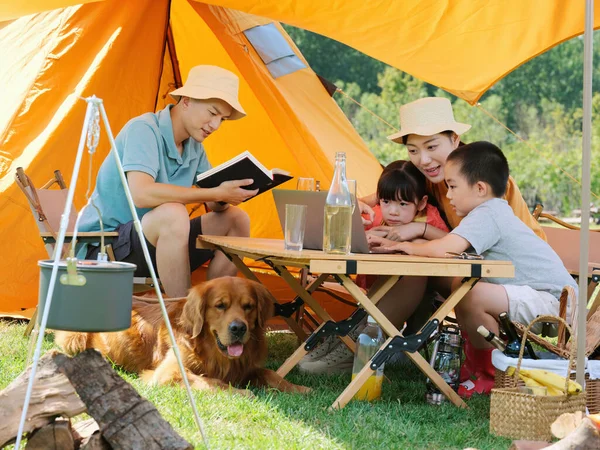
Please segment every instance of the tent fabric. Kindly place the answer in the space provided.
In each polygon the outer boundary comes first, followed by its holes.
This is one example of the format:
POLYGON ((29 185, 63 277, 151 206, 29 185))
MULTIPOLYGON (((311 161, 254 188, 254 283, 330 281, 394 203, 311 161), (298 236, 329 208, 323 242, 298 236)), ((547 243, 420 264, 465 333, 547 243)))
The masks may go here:
MULTIPOLYGON (((247 13, 262 17, 263 24, 270 22, 268 18, 313 31, 344 43, 369 55, 449 92, 473 104, 497 81, 519 66, 557 44, 584 32, 584 8, 582 2, 558 0, 454 0, 450 1, 430 0, 382 0, 367 2, 360 0, 333 1, 311 0, 263 0, 259 2, 247 0, 189 0, 196 4, 206 3, 229 8, 228 15, 247 13)), ((24 15, 87 2, 72 0, 23 0, 0 3, 0 21, 15 19, 24 15)), ((600 8, 595 8, 594 27, 600 26, 600 8)), ((245 29, 250 28, 237 18, 232 23, 245 29)), ((129 1, 135 9, 137 1, 129 1)))
MULTIPOLYGON (((224 8, 183 0, 150 0, 122 1, 110 0, 96 2, 21 2, 22 10, 15 5, 0 8, 0 17, 11 21, 0 24, 0 84, 2 91, 0 109, 0 234, 0 312, 15 312, 36 306, 38 286, 37 260, 48 258, 25 199, 13 181, 16 168, 22 166, 38 186, 50 179, 53 170, 60 169, 69 185, 74 183, 70 176, 81 133, 86 104, 79 98, 95 95, 103 100, 112 131, 115 135, 129 119, 145 112, 162 109, 171 100, 168 93, 184 80, 192 67, 199 64, 214 64, 233 71, 240 76, 240 100, 249 115, 242 120, 225 124, 204 143, 210 160, 214 166, 248 149, 266 166, 288 170, 295 176, 313 176, 327 188, 333 174, 335 151, 346 151, 348 176, 359 180, 361 195, 374 191, 381 167, 279 24, 274 24, 307 68, 274 79, 242 31, 273 21, 224 8), (47 4, 67 7, 18 18, 18 14, 45 10, 47 4), (166 44, 169 33, 173 39, 172 49, 166 44)), ((278 238, 282 236, 272 196, 265 194, 242 205, 251 216, 251 236, 278 238)), ((87 178, 89 155, 85 155, 76 190, 75 207, 83 207, 87 188, 94 185, 97 169, 109 150, 108 139, 103 128, 98 149, 93 158, 92 180, 87 178)), ((283 187, 295 188, 293 180, 283 187)))
MULTIPOLYGON (((335 39, 416 77, 441 88, 473 104, 495 83, 517 67, 557 44, 584 32, 584 8, 582 2, 558 0, 454 0, 450 1, 430 0, 379 0, 375 2, 360 0, 333 1, 311 0, 262 0, 258 2, 245 0, 203 0, 204 2, 267 17, 335 39)), ((595 9, 594 28, 600 27, 600 8, 595 9)))

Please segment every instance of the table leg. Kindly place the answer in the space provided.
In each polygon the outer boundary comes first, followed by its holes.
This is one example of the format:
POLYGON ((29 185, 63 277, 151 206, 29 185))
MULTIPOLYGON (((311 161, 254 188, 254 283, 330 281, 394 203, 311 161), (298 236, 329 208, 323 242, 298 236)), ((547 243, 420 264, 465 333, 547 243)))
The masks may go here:
MULTIPOLYGON (((304 302, 310 306, 312 310, 316 313, 323 322, 329 321, 333 321, 330 315, 325 310, 310 294, 292 275, 285 266, 278 265, 274 265, 274 268, 278 271, 280 275, 292 289, 304 302)), ((339 337, 352 351, 354 348, 354 343, 351 338, 347 336, 339 337)))
MULTIPOLYGON (((348 291, 379 324, 389 337, 387 341, 380 347, 380 352, 389 345, 393 337, 400 335, 399 331, 376 306, 377 305, 361 291, 347 275, 340 275, 344 286, 348 291)), ((457 394, 418 352, 404 352, 417 366, 456 406, 466 407, 465 403, 457 394)), ((331 408, 341 408, 345 406, 374 371, 367 364, 333 404, 331 408)), ((452 294, 436 312, 431 319, 443 320, 446 315, 472 287, 479 280, 475 278, 469 278, 452 294)))
MULTIPOLYGON (((300 361, 308 352, 305 348, 304 342, 303 344, 299 346, 295 352, 289 357, 286 360, 279 368, 276 372, 279 375, 284 378, 300 361)), ((317 328, 313 334, 318 333, 321 328, 325 325, 325 321, 317 328)))
MULTIPOLYGON (((399 276, 381 276, 374 284, 369 291, 369 293, 376 304, 399 279, 399 276)), ((305 347, 305 345, 301 345, 282 365, 277 371, 280 376, 285 377, 299 362, 308 352, 305 347)), ((334 321, 328 320, 322 322, 320 326, 315 330, 311 336, 317 335, 328 323, 334 321)), ((345 338, 350 341, 351 345, 349 348, 354 352, 355 343, 348 337, 337 336, 347 345, 349 344, 343 339, 345 338)), ((322 275, 308 287, 310 288, 323 277, 327 278, 327 275, 322 275)), ((296 281, 292 276, 292 281, 296 281)), ((299 291, 297 295, 301 295, 299 291)), ((315 300, 311 296, 311 300, 315 300)), ((289 279, 286 275, 286 280, 289 279)))

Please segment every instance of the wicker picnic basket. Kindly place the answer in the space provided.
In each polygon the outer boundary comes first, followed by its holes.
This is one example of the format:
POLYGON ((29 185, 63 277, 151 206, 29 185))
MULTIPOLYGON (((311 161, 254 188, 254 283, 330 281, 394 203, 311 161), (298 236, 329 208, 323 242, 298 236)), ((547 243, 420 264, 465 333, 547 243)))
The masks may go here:
MULTIPOLYGON (((559 415, 569 412, 585 411, 586 396, 584 391, 574 395, 546 396, 534 395, 520 392, 517 386, 518 376, 522 361, 527 333, 524 333, 519 357, 516 370, 512 379, 512 387, 502 388, 494 388, 491 395, 490 410, 490 433, 514 439, 539 440, 552 440, 551 425, 559 415)), ((552 316, 539 316, 530 323, 526 330, 529 331, 532 325, 539 321, 560 321, 572 332, 570 328, 564 319, 552 316)), ((569 361, 569 372, 572 371, 576 352, 576 345, 572 345, 569 361)), ((569 382, 565 380, 565 388, 569 382)))
MULTIPOLYGON (((527 326, 521 324, 516 321, 515 325, 518 331, 521 335, 525 334, 529 340, 540 346, 546 350, 566 359, 570 357, 570 349, 571 343, 567 341, 568 337, 564 331, 564 325, 559 325, 559 334, 557 346, 530 331, 526 332, 527 326)), ((600 308, 588 317, 586 328, 586 357, 589 357, 600 344, 600 308)), ((586 403, 589 413, 593 414, 600 413, 600 378, 590 379, 590 374, 586 369, 585 378, 586 403)), ((495 373, 495 388, 507 388, 513 386, 513 377, 508 376, 505 372, 497 369, 495 373)), ((568 301, 567 297, 576 298, 575 292, 572 287, 566 286, 563 290, 561 297, 560 317, 564 319, 566 315, 566 306, 568 301)), ((517 382, 517 387, 526 385, 520 378, 517 382)), ((591 365, 600 362, 600 361, 591 360, 587 363, 591 365)), ((571 373, 570 378, 575 380, 575 374, 571 373)))

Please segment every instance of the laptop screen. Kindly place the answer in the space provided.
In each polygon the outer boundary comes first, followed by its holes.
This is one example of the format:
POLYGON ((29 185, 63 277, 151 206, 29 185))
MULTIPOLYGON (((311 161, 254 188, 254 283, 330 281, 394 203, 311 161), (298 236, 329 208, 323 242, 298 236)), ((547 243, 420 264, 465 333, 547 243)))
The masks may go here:
MULTIPOLYGON (((307 216, 303 247, 307 249, 322 250, 323 246, 324 209, 326 199, 328 192, 324 191, 304 191, 292 190, 274 189, 272 190, 282 230, 284 229, 285 219, 285 204, 302 204, 307 205, 307 216)), ((352 227, 351 250, 354 253, 369 253, 369 248, 360 213, 359 208, 355 208, 352 218, 352 227)))

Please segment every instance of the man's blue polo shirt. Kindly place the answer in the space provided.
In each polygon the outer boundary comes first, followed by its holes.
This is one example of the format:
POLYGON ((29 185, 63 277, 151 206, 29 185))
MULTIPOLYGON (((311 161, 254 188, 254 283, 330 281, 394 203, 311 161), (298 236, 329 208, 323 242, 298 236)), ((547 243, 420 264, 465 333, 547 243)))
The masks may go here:
MULTIPOLYGON (((115 139, 118 154, 125 172, 136 171, 147 173, 154 178, 156 182, 187 187, 194 185, 196 175, 211 168, 202 144, 190 137, 184 143, 182 156, 176 149, 170 112, 173 105, 169 105, 157 113, 147 113, 130 120, 119 133, 115 139)), ((105 231, 115 230, 118 226, 133 220, 113 155, 109 154, 103 162, 98 173, 96 184, 92 197, 95 204, 100 210, 105 231)), ((100 230, 98 213, 90 206, 84 211, 78 230, 83 231, 96 231, 100 230)), ((140 219, 152 208, 136 208, 140 219)))

